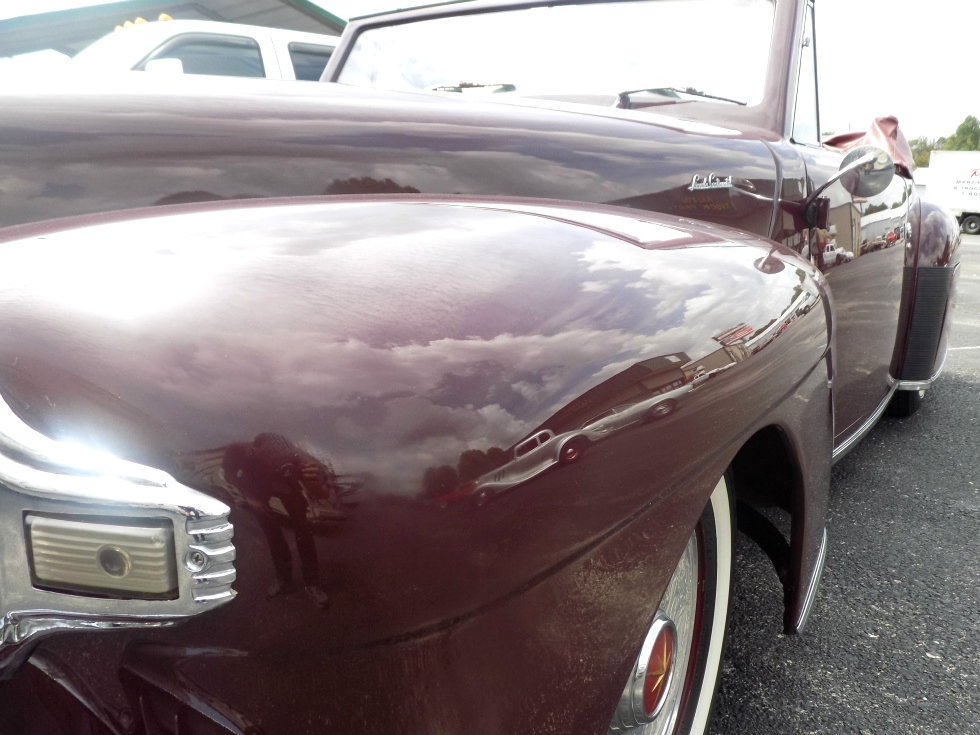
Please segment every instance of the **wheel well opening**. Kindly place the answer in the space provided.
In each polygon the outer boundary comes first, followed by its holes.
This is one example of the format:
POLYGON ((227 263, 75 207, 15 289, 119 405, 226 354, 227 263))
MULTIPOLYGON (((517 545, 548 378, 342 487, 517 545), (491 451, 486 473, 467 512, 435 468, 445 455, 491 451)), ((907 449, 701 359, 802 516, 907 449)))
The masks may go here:
POLYGON ((791 514, 793 510, 793 498, 798 485, 799 471, 785 435, 777 426, 770 426, 760 430, 745 443, 732 461, 732 477, 736 502, 746 502, 757 508, 776 508, 791 514))
POLYGON ((794 581, 791 577, 792 557, 790 541, 793 537, 794 528, 802 519, 793 516, 802 485, 802 476, 788 437, 779 427, 769 426, 757 432, 742 447, 731 463, 732 492, 736 503, 737 528, 757 544, 771 561, 782 589, 784 625, 794 581))

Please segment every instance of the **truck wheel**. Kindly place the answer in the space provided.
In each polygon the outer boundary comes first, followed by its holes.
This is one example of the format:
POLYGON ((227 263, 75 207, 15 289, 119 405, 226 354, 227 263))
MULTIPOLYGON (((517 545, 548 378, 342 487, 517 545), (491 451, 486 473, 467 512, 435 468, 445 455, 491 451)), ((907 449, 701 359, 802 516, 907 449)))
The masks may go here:
POLYGON ((969 215, 962 220, 961 227, 962 231, 967 234, 974 235, 980 233, 980 216, 974 215, 969 215))

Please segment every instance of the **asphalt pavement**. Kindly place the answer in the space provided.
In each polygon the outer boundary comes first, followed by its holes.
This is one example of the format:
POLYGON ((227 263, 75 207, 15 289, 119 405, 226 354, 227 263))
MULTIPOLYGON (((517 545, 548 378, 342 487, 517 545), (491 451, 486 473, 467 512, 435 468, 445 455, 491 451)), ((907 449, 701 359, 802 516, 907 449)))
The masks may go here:
POLYGON ((833 468, 828 531, 829 545, 824 580, 807 629, 797 637, 781 635, 781 593, 771 564, 748 538, 738 536, 737 571, 726 658, 711 732, 715 735, 841 733, 872 734, 980 733, 980 387, 980 236, 964 237, 956 308, 947 367, 915 415, 907 419, 882 419, 864 441, 833 468))

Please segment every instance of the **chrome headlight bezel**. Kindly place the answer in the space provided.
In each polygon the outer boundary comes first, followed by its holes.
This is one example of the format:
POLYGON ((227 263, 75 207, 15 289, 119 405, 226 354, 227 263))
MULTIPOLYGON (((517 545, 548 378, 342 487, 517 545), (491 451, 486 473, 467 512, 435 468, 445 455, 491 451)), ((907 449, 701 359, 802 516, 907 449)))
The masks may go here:
POLYGON ((0 676, 22 658, 17 652, 42 635, 58 631, 171 625, 229 602, 236 594, 231 586, 236 577, 233 528, 229 520, 230 510, 226 504, 180 483, 167 473, 83 447, 55 441, 31 428, 0 397, 0 613, 0 676), (142 522, 169 523, 173 531, 172 560, 175 588, 162 599, 141 599, 137 596, 85 590, 51 589, 52 584, 38 584, 32 566, 27 518, 32 517, 56 517, 79 523, 106 523, 118 518, 121 526, 142 522))

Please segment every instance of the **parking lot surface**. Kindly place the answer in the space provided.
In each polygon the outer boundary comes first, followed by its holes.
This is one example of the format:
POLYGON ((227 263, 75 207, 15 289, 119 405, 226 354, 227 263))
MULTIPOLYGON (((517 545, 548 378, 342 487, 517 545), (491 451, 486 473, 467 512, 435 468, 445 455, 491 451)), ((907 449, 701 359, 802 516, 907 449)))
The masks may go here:
POLYGON ((738 536, 738 567, 726 660, 712 730, 715 735, 808 733, 903 734, 980 732, 980 454, 980 236, 964 236, 953 332, 945 372, 928 393, 918 413, 907 419, 883 419, 862 443, 834 467, 831 486, 828 556, 821 591, 807 629, 799 636, 781 636, 781 593, 771 564, 751 540, 738 536))

